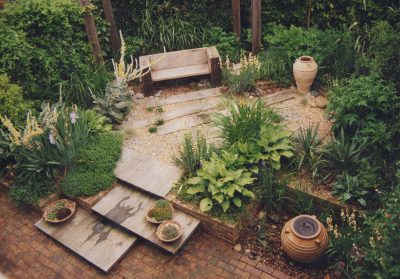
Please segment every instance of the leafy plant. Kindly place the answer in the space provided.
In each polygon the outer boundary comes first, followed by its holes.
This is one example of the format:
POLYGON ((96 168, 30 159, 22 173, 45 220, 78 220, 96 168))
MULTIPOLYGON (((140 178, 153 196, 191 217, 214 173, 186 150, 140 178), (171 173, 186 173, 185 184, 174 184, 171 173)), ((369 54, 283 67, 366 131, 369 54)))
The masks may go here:
POLYGON ((160 126, 164 124, 164 120, 162 119, 157 119, 155 123, 156 126, 160 126))
POLYGON ((251 54, 247 57, 242 53, 239 65, 234 65, 230 63, 229 58, 226 62, 226 68, 223 68, 223 74, 224 82, 229 86, 231 93, 237 94, 254 90, 256 84, 256 80, 259 76, 260 64, 258 60, 257 56, 252 56, 251 54))
POLYGON ((157 131, 157 126, 152 126, 147 130, 151 133, 156 133, 157 131))
POLYGON ((120 83, 115 81, 108 84, 105 91, 105 95, 101 97, 99 96, 92 95, 95 105, 94 110, 100 113, 106 117, 109 123, 116 123, 120 124, 123 120, 126 115, 130 112, 132 103, 128 88, 126 84, 120 83))
POLYGON ((221 207, 225 213, 233 204, 238 208, 242 207, 244 197, 245 198, 254 198, 254 193, 246 188, 246 186, 250 185, 254 180, 251 173, 244 167, 240 167, 238 164, 238 155, 223 150, 220 156, 215 153, 211 155, 210 161, 202 161, 202 168, 197 171, 196 175, 186 180, 186 184, 191 185, 186 191, 187 194, 193 195, 198 194, 203 197, 199 204, 201 211, 210 211, 216 202, 221 207))
POLYGON ((2 130, 4 129, 0 129, 0 177, 4 175, 6 171, 6 167, 12 162, 14 158, 12 153, 11 150, 11 143, 8 136, 5 131, 2 130))
POLYGON ((180 166, 184 169, 186 173, 191 174, 195 173, 201 166, 201 162, 204 160, 206 161, 210 160, 211 154, 215 150, 214 146, 208 144, 206 138, 203 134, 199 133, 196 134, 195 138, 193 138, 192 133, 186 133, 184 136, 183 143, 178 148, 178 155, 173 157, 173 161, 176 166, 180 166))
POLYGON ((107 118, 104 116, 98 113, 93 110, 80 110, 79 113, 80 118, 86 119, 88 128, 90 134, 94 134, 103 133, 111 131, 112 127, 113 126, 107 123, 107 118))
POLYGON ((171 206, 167 201, 163 200, 157 200, 154 207, 151 211, 150 213, 151 217, 152 217, 158 221, 162 221, 171 219, 172 217, 172 211, 171 206))
POLYGON ((224 62, 228 57, 231 62, 239 62, 240 58, 240 51, 241 49, 240 44, 236 37, 235 33, 229 33, 225 32, 222 28, 218 27, 211 27, 208 31, 206 44, 203 46, 214 46, 217 48, 218 52, 223 60, 224 62))
POLYGON ((332 135, 332 138, 328 144, 324 148, 322 152, 322 157, 323 159, 321 163, 322 168, 329 171, 331 175, 339 174, 345 172, 349 174, 353 174, 357 172, 358 168, 361 166, 362 158, 362 154, 365 149, 365 143, 359 143, 354 139, 346 138, 343 128, 338 137, 332 135))
POLYGON ((122 150, 122 136, 115 133, 103 133, 90 138, 85 145, 79 149, 76 162, 60 183, 61 190, 67 197, 88 196, 96 194, 101 191, 109 188, 116 180, 114 173, 115 166, 120 157, 122 150))
POLYGON ((257 141, 261 138, 260 129, 262 125, 269 123, 276 123, 280 121, 280 117, 271 109, 266 108, 264 102, 260 99, 255 102, 250 102, 230 101, 227 103, 228 115, 218 114, 215 119, 216 126, 221 128, 222 132, 222 137, 227 145, 230 146, 238 142, 257 141))
POLYGON ((17 204, 22 205, 37 205, 40 199, 45 197, 55 191, 55 188, 52 180, 49 180, 46 176, 40 175, 36 175, 30 179, 18 178, 16 180, 13 184, 10 190, 9 194, 10 198, 14 200, 17 204))
POLYGON ((268 51, 263 52, 259 55, 260 63, 260 75, 259 73, 260 78, 269 80, 278 81, 280 85, 287 86, 291 84, 292 61, 289 58, 287 53, 284 49, 277 47, 272 47, 266 50, 268 51))

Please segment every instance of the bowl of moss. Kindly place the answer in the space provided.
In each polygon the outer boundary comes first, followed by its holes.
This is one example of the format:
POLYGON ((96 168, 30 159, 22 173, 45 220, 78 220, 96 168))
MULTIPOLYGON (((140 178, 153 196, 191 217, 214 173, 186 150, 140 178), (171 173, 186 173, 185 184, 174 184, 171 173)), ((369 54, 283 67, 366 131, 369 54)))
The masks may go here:
POLYGON ((172 205, 168 202, 165 200, 161 199, 159 200, 158 200, 147 209, 146 213, 146 217, 147 221, 155 224, 159 224, 167 220, 171 220, 173 215, 174 210, 172 205))
POLYGON ((75 211, 76 207, 76 203, 70 200, 66 199, 62 199, 54 202, 47 206, 44 211, 43 217, 46 222, 53 223, 61 223, 66 221, 71 218, 75 211))
POLYGON ((172 220, 168 220, 170 221, 164 221, 157 229, 156 234, 159 239, 164 242, 171 242, 175 241, 182 236, 183 232, 183 228, 180 223, 177 222, 172 220))

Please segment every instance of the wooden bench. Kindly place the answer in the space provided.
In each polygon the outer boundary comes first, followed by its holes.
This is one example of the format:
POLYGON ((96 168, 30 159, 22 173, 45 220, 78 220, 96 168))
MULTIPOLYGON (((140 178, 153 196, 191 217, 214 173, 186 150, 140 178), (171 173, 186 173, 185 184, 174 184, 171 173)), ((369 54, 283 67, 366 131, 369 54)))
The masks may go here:
POLYGON ((211 84, 213 87, 221 85, 221 78, 220 57, 216 48, 214 47, 205 47, 203 48, 191 49, 143 56, 139 57, 140 68, 143 69, 150 68, 150 72, 142 77, 142 81, 144 93, 147 95, 153 91, 153 82, 156 82, 181 78, 205 75, 211 75, 211 84))

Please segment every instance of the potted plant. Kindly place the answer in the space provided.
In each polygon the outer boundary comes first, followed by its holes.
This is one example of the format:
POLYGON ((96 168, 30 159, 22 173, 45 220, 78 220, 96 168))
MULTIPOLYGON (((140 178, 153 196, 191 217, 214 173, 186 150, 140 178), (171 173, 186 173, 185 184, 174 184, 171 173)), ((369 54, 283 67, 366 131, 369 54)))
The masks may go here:
POLYGON ((172 219, 173 211, 173 206, 168 202, 166 200, 160 199, 161 200, 157 200, 154 204, 149 207, 146 213, 146 219, 150 222, 155 224, 159 224, 163 222, 164 221, 172 219))
POLYGON ((164 242, 172 242, 180 238, 183 233, 183 229, 181 225, 178 222, 170 220, 171 221, 166 221, 161 224, 157 229, 156 234, 159 239, 164 242))
POLYGON ((65 199, 61 199, 54 202, 47 206, 44 212, 43 217, 46 222, 53 223, 61 223, 67 221, 74 214, 76 207, 76 203, 70 200, 65 199))

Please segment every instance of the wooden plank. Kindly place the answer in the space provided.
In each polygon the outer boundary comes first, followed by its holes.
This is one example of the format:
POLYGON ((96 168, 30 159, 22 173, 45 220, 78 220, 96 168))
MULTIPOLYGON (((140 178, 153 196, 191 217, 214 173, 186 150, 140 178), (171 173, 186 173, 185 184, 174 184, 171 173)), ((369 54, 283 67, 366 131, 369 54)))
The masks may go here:
POLYGON ((218 88, 210 88, 212 89, 207 89, 203 90, 195 91, 188 93, 181 94, 173 96, 166 98, 154 99, 150 100, 146 106, 146 108, 159 107, 167 105, 175 104, 185 102, 196 100, 198 100, 211 97, 215 97, 219 95, 220 95, 219 90, 218 88))
POLYGON ((197 48, 195 49, 190 49, 157 54, 149 55, 150 62, 154 63, 151 67, 151 69, 156 71, 166 69, 177 68, 181 67, 202 64, 207 64, 206 48, 197 48), (156 63, 153 62, 157 61, 156 63))
POLYGON ((174 68, 169 68, 165 69, 155 70, 152 69, 151 74, 153 82, 154 81, 161 81, 175 79, 195 76, 211 74, 207 63, 204 64, 200 64, 187 66, 183 66, 174 68))
POLYGON ((109 272, 112 267, 124 256, 136 241, 137 237, 117 228, 111 226, 100 221, 98 217, 78 207, 77 211, 70 221, 61 224, 53 225, 46 222, 41 219, 34 225, 43 232, 100 269, 105 272, 109 272))
POLYGON ((175 110, 173 110, 149 117, 141 119, 133 119, 129 121, 125 122, 120 126, 123 128, 131 128, 138 129, 153 125, 157 119, 162 119, 165 121, 169 121, 178 118, 191 115, 217 107, 220 104, 221 100, 217 98, 212 99, 207 101, 208 102, 196 103, 187 105, 175 110))
POLYGON ((92 210, 128 230, 167 251, 174 254, 182 247, 199 224, 199 220, 185 213, 175 210, 173 217, 173 219, 181 224, 184 230, 181 238, 171 243, 166 243, 159 240, 155 233, 158 226, 147 221, 145 215, 147 208, 154 203, 157 199, 143 192, 133 189, 119 183, 114 189, 92 208, 92 210))
POLYGON ((260 50, 261 42, 261 0, 251 0, 251 15, 252 45, 252 53, 256 53, 260 50))
POLYGON ((288 90, 283 90, 285 91, 282 91, 263 97, 263 99, 267 105, 271 106, 271 105, 285 101, 291 99, 295 98, 295 94, 288 90))
POLYGON ((162 197, 166 196, 173 186, 183 175, 183 170, 177 167, 168 164, 153 158, 147 155, 131 149, 125 148, 123 152, 122 157, 118 163, 115 172, 118 179, 142 190, 158 197, 162 197))
POLYGON ((241 35, 241 26, 240 7, 240 0, 233 0, 231 1, 232 9, 233 27, 233 32, 236 33, 237 38, 240 39, 241 35))

